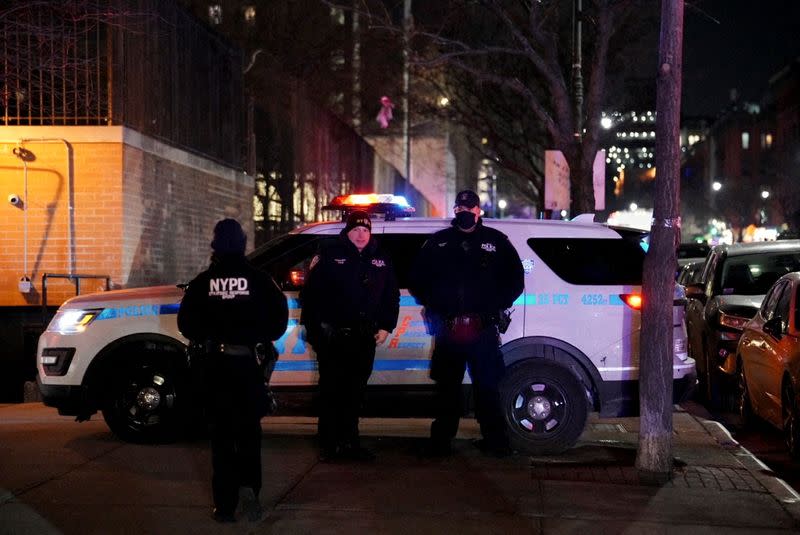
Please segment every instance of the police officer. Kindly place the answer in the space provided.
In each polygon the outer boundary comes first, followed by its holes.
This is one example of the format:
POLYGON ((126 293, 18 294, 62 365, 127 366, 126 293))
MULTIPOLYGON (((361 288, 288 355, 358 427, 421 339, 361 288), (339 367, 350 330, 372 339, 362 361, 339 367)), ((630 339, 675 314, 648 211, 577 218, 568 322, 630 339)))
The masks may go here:
POLYGON ((478 445, 486 452, 500 456, 509 455, 510 449, 500 403, 499 384, 505 369, 499 346, 498 324, 505 319, 503 313, 523 291, 524 283, 521 261, 515 249, 503 233, 483 225, 477 193, 467 190, 457 194, 451 227, 435 233, 423 246, 412 269, 410 287, 411 293, 423 307, 423 314, 429 329, 436 337, 429 376, 436 382, 435 418, 432 424, 428 454, 436 456, 451 454, 451 439, 455 436, 463 409, 461 387, 466 366, 468 365, 475 393, 476 413, 483 438, 478 445))
POLYGON ((346 225, 337 238, 323 244, 311 263, 306 283, 302 291, 302 323, 306 329, 306 339, 314 348, 318 360, 320 406, 318 428, 322 461, 329 461, 337 459, 372 460, 375 454, 360 445, 358 425, 359 413, 367 383, 373 367, 376 344, 382 344, 396 325, 399 309, 399 291, 391 260, 378 246, 371 234, 371 219, 365 211, 354 211, 347 216, 346 225))
POLYGON ((211 424, 212 465, 213 517, 220 522, 233 522, 237 505, 241 500, 243 512, 252 520, 257 520, 262 516, 258 496, 261 487, 261 417, 265 415, 267 400, 263 374, 256 351, 258 344, 269 346, 286 331, 288 315, 286 298, 270 277, 249 264, 245 257, 246 236, 240 224, 234 219, 223 219, 216 224, 211 245, 213 251, 211 265, 188 285, 178 313, 178 328, 190 341, 203 347, 206 367, 206 389, 205 396, 211 424))

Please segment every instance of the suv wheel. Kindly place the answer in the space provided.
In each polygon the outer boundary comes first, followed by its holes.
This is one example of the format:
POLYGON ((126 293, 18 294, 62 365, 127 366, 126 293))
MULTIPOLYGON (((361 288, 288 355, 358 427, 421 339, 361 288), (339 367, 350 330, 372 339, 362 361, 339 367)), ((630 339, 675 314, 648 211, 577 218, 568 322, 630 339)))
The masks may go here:
POLYGON ((177 385, 175 368, 169 362, 167 358, 163 358, 164 363, 153 360, 134 361, 124 368, 115 370, 106 394, 102 410, 105 421, 114 434, 126 441, 142 443, 160 442, 175 438, 179 425, 177 402, 180 390, 177 385))
POLYGON ((587 417, 588 406, 584 390, 578 379, 567 369, 553 362, 538 359, 517 364, 509 368, 501 385, 501 398, 505 420, 509 430, 509 437, 514 449, 534 455, 559 453, 573 446, 583 431, 587 417))

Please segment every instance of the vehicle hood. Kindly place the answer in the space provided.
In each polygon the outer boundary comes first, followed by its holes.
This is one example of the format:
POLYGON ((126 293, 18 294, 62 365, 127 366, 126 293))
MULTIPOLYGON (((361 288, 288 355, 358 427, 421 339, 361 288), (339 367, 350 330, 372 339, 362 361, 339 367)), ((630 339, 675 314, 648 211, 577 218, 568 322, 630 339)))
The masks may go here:
POLYGON ((760 307, 765 295, 720 295, 716 297, 719 310, 725 313, 742 317, 752 318, 756 313, 760 307))
POLYGON ((165 285, 118 290, 81 295, 70 299, 63 304, 61 308, 101 308, 122 303, 141 304, 179 303, 184 293, 182 289, 174 285, 165 285))

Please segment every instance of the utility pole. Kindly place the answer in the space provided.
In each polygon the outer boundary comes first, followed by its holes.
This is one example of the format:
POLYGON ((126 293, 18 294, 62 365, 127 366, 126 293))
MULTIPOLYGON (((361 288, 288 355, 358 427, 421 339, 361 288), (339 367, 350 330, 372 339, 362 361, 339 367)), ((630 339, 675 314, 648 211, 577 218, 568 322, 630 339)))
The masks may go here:
POLYGON ((411 150, 410 127, 409 91, 410 85, 410 36, 412 25, 412 17, 411 10, 412 0, 404 0, 403 35, 403 95, 402 99, 403 113, 403 148, 404 172, 407 186, 411 186, 411 150))
POLYGON ((673 365, 672 313, 674 294, 674 267, 676 263, 676 248, 680 240, 679 170, 680 162, 679 132, 680 126, 684 0, 662 0, 659 55, 657 83, 656 168, 654 207, 648 253, 645 257, 643 279, 643 305, 641 318, 639 387, 640 413, 640 432, 636 463, 638 470, 670 476, 672 472, 673 397, 672 393, 673 365))
POLYGON ((572 46, 573 52, 572 75, 573 102, 574 104, 574 135, 577 141, 582 138, 583 128, 583 91, 582 68, 582 0, 573 0, 573 41, 572 46))

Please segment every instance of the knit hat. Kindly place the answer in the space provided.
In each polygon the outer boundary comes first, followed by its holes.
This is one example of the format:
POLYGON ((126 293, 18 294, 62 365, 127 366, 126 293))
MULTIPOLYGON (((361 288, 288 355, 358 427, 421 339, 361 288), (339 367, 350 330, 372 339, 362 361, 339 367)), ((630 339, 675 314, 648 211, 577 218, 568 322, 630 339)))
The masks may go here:
POLYGON ((343 232, 347 233, 354 228, 358 226, 364 227, 371 232, 371 221, 369 216, 367 212, 359 210, 350 213, 347 218, 345 227, 343 232))
POLYGON ((243 255, 245 251, 247 238, 239 222, 234 219, 226 218, 218 222, 214 228, 214 236, 210 246, 215 253, 222 255, 229 254, 239 254, 243 255))
POLYGON ((459 193, 456 197, 454 207, 463 206, 469 208, 473 208, 480 205, 480 200, 478 196, 474 191, 470 190, 464 190, 459 193))

